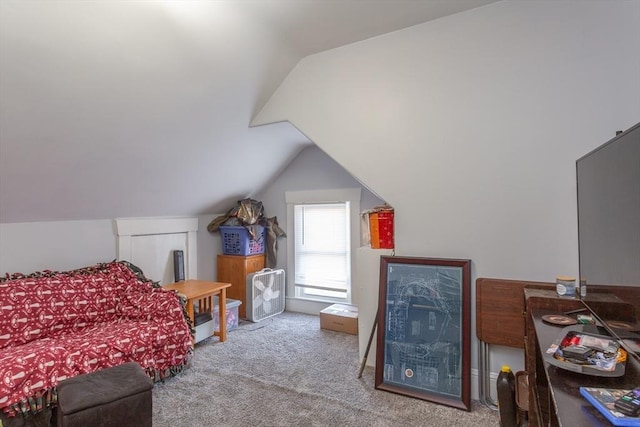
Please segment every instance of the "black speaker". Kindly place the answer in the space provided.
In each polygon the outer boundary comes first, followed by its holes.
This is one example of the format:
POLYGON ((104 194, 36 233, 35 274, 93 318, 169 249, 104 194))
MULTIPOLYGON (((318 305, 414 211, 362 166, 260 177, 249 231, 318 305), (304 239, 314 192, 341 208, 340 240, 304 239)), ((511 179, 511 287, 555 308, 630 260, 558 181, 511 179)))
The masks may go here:
POLYGON ((173 252, 174 270, 174 274, 175 282, 177 282, 185 280, 184 259, 184 255, 182 250, 174 250, 173 252))

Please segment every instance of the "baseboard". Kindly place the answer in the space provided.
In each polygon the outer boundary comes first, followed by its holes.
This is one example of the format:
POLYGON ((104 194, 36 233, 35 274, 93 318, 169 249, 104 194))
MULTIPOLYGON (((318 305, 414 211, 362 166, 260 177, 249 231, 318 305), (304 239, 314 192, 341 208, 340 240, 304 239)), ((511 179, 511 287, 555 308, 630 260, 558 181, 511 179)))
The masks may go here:
POLYGON ((315 315, 319 315, 320 311, 327 307, 333 303, 319 302, 305 299, 293 298, 286 297, 285 308, 288 311, 309 314, 315 315))
MULTIPOLYGON (((479 400, 479 374, 477 369, 471 368, 471 396, 472 400, 479 400)), ((498 373, 491 372, 489 376, 490 386, 490 399, 497 401, 497 397, 496 388, 498 373)))

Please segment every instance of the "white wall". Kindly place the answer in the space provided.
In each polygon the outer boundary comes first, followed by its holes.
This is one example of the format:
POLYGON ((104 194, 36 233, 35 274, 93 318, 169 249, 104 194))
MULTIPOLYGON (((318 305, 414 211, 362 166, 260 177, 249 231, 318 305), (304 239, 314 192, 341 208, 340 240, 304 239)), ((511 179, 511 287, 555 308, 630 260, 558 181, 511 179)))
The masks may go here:
MULTIPOLYGON (((77 221, 65 221, 0 224, 0 274, 20 272, 26 274, 36 271, 51 270, 63 271, 87 266, 102 262, 108 262, 117 258, 115 225, 112 219, 77 221)), ((204 215, 199 217, 197 238, 198 242, 198 279, 215 280, 215 261, 217 254, 221 252, 221 245, 219 233, 209 233, 206 228, 210 221, 219 215, 204 215)))
POLYGON ((92 220, 90 221, 67 221, 0 224, 0 274, 20 272, 26 274, 36 271, 49 270, 63 271, 87 266, 102 262, 108 262, 116 259, 116 243, 113 220, 92 220))
MULTIPOLYGON (((198 278, 202 280, 211 280, 215 281, 217 278, 217 270, 216 266, 218 254, 222 253, 222 244, 219 232, 211 233, 206 228, 212 220, 223 214, 216 214, 214 215, 202 215, 198 217, 199 221, 197 237, 198 241, 198 278)), ((234 207, 229 205, 229 208, 234 207)))
MULTIPOLYGON (((329 189, 362 188, 360 207, 362 211, 384 203, 384 202, 360 183, 341 166, 316 146, 303 149, 292 161, 283 172, 258 194, 253 197, 263 202, 266 216, 271 217, 276 216, 280 227, 286 231, 287 227, 287 214, 285 196, 285 191, 299 191, 329 189)), ((287 243, 285 237, 278 239, 277 268, 286 269, 287 259, 287 243)))
MULTIPOLYGON (((472 278, 489 277, 550 281, 558 274, 577 274, 577 232, 574 160, 637 122, 640 117, 640 1, 504 1, 305 58, 293 70, 252 124, 262 124, 289 120, 322 149, 396 209, 396 254, 402 255, 472 259, 472 278)), ((506 348, 493 358, 495 367, 507 362, 519 369, 524 366, 519 351, 514 361, 512 351, 506 348)))

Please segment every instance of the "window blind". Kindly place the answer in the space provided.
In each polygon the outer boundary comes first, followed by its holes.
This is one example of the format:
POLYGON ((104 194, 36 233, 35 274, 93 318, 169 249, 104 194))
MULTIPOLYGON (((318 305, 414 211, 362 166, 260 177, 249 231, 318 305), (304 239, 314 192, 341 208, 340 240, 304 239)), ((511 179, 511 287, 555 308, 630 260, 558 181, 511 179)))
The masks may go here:
POLYGON ((346 292, 350 284, 350 237, 349 202, 342 203, 308 204, 294 205, 295 225, 294 232, 295 246, 295 283, 297 287, 346 292))

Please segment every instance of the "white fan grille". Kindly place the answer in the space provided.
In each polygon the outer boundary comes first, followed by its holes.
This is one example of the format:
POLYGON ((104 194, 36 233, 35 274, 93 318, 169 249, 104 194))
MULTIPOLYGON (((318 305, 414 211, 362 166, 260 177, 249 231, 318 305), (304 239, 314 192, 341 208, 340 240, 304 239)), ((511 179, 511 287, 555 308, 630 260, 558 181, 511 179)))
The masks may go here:
POLYGON ((246 314, 249 321, 256 322, 281 313, 285 310, 285 271, 282 269, 275 270, 269 269, 264 269, 248 275, 247 280, 246 314))

